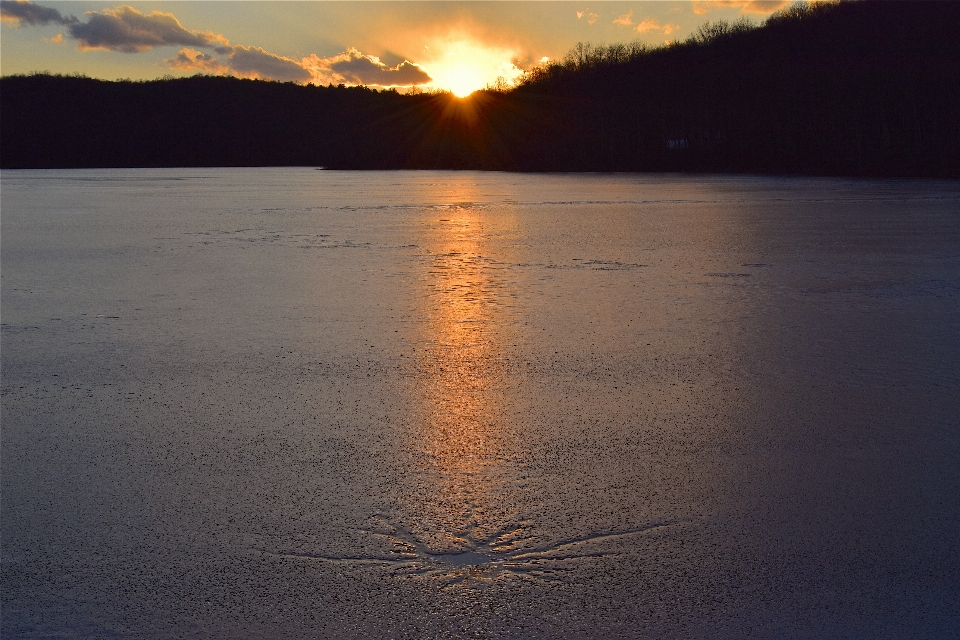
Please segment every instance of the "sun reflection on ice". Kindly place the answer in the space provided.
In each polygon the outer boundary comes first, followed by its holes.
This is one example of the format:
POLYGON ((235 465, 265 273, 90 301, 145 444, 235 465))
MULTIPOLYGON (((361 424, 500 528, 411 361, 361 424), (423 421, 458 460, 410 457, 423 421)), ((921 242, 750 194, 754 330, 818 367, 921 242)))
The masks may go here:
POLYGON ((420 444, 427 460, 423 470, 423 489, 426 495, 414 535, 423 543, 425 553, 443 564, 466 567, 488 563, 497 551, 506 549, 516 524, 505 509, 500 491, 510 485, 511 465, 504 458, 504 433, 502 427, 504 380, 503 340, 509 328, 505 318, 503 265, 484 253, 484 212, 470 201, 476 196, 467 188, 452 199, 461 203, 436 210, 437 218, 428 222, 430 255, 425 255, 425 346, 419 350, 420 388, 424 410, 420 444))
POLYGON ((397 510, 376 516, 368 531, 381 539, 390 558, 379 561, 394 563, 403 574, 422 577, 444 588, 497 588, 516 580, 561 584, 593 558, 613 560, 635 546, 633 540, 658 535, 670 527, 686 526, 683 518, 651 518, 637 525, 567 531, 543 522, 544 491, 549 488, 541 469, 531 468, 530 448, 536 445, 523 393, 515 387, 529 375, 518 346, 527 339, 526 263, 515 263, 503 254, 523 225, 508 205, 486 205, 468 179, 452 190, 450 181, 439 185, 434 200, 445 203, 428 208, 419 223, 420 269, 416 303, 418 324, 415 357, 408 381, 414 421, 405 446, 412 464, 396 489, 397 510))

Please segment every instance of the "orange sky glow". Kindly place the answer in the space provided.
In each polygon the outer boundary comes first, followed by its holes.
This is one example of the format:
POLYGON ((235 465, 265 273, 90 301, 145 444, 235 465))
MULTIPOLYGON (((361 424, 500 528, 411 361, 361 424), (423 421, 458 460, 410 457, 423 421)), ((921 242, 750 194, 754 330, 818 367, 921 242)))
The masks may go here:
POLYGON ((787 0, 724 0, 608 2, 416 2, 256 2, 173 0, 120 3, 86 1, 57 2, 2 0, 3 33, 0 43, 3 75, 37 72, 76 73, 107 79, 149 79, 200 73, 301 83, 359 85, 408 91, 412 89, 448 91, 462 97, 486 87, 510 88, 533 66, 561 58, 578 42, 605 43, 641 41, 651 46, 686 37, 707 20, 748 18, 759 22, 774 11, 790 4, 787 0))

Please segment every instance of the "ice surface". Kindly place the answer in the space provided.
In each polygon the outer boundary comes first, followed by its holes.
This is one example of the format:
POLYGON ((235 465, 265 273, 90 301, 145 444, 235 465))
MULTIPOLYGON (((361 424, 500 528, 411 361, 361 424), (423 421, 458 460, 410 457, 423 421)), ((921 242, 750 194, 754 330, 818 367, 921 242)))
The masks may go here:
POLYGON ((956 182, 693 176, 314 171, 310 169, 4 171, 2 177, 2 636, 7 637, 253 638, 372 637, 662 638, 669 637, 949 637, 960 634, 960 254, 960 185, 956 182))

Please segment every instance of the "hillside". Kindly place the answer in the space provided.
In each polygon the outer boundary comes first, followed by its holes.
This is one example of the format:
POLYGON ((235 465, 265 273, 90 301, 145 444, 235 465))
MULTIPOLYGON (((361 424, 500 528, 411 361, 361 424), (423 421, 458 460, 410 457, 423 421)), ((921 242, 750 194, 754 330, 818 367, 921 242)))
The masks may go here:
POLYGON ((866 1, 790 9, 773 17, 763 28, 723 24, 705 25, 696 36, 677 46, 625 55, 620 49, 582 47, 517 91, 516 100, 549 117, 547 122, 522 133, 535 153, 515 156, 519 167, 542 167, 544 158, 555 158, 558 169, 730 171, 870 175, 960 175, 960 2, 872 2, 866 1))

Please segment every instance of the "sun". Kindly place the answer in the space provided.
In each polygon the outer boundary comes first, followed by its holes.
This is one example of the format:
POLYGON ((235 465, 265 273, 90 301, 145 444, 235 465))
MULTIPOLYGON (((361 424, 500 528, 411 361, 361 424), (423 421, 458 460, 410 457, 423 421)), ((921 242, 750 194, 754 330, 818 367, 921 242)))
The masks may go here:
POLYGON ((446 68, 446 72, 441 84, 446 86, 455 96, 462 98, 467 96, 475 91, 483 88, 485 84, 479 72, 471 66, 464 64, 453 64, 446 68))
POLYGON ((472 40, 458 39, 438 43, 426 49, 427 57, 421 65, 433 80, 426 86, 451 92, 458 97, 465 97, 476 91, 497 83, 499 77, 508 85, 513 85, 523 72, 512 61, 515 55, 512 50, 488 46, 472 40))

